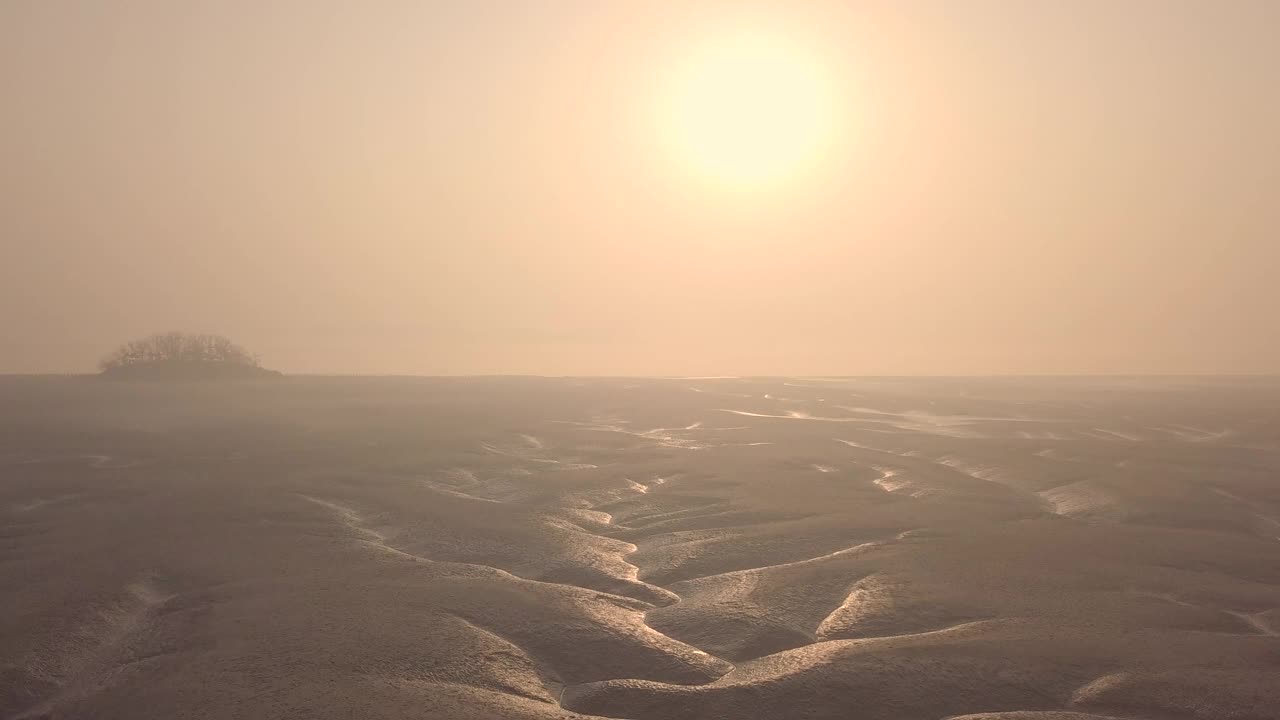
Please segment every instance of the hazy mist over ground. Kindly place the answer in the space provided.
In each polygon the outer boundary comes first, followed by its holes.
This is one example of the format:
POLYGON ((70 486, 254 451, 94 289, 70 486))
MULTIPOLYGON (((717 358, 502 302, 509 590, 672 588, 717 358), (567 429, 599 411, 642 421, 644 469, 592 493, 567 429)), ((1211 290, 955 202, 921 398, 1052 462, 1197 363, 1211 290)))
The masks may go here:
POLYGON ((0 720, 289 718, 399 720, 1269 720, 1280 719, 1280 202, 1280 0, 1001 0, 734 2, 618 0, 0 0, 0 720))
POLYGON ((1267 312, 1280 304, 1280 209, 1273 197, 1280 175, 1278 2, 976 2, 638 3, 565 2, 65 1, 9 0, 0 8, 0 372, 81 372, 124 338, 171 328, 231 335, 286 372, 351 373, 750 374, 1274 372, 1280 365, 1280 327, 1267 312), (667 86, 704 44, 740 27, 766 27, 817 57, 829 81, 834 133, 805 173, 763 189, 726 189, 701 182, 658 139, 667 86))

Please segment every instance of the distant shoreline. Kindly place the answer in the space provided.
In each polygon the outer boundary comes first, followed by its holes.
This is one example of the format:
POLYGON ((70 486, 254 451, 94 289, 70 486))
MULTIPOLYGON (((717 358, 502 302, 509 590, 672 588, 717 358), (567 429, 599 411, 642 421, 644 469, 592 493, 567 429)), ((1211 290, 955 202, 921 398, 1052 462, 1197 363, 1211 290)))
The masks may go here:
MULTIPOLYGON (((269 375, 227 379, 281 379, 285 378, 334 379, 444 379, 454 380, 477 379, 611 380, 659 380, 703 382, 749 381, 783 379, 818 381, 937 380, 1197 380, 1214 379, 1245 380, 1280 380, 1280 373, 1116 374, 1047 374, 901 375, 750 375, 728 376, 618 375, 489 374, 327 373, 286 373, 281 371, 265 370, 269 375)), ((45 372, 0 372, 0 378, 73 378, 104 379, 103 373, 89 371, 45 372)), ((116 380, 143 380, 149 378, 111 377, 116 380)))

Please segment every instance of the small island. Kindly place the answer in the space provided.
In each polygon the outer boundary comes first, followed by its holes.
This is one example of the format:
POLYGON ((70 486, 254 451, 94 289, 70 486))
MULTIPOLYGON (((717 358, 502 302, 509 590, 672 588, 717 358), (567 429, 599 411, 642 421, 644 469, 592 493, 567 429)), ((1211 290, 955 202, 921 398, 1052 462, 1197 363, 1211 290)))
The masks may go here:
POLYGON ((258 357, 221 335, 168 332, 153 335, 123 344, 99 363, 100 377, 112 379, 179 380, 233 380, 275 378, 282 377, 280 372, 263 368, 258 357))

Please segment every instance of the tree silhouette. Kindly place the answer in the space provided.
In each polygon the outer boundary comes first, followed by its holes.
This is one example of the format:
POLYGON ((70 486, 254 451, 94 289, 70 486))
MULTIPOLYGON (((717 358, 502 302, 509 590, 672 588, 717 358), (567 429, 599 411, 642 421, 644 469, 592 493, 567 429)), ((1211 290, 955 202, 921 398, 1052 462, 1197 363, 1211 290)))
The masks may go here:
POLYGON ((166 332, 127 342, 102 359, 98 367, 105 373, 143 366, 172 365, 209 365, 232 366, 244 368, 260 368, 259 358, 221 335, 166 332))

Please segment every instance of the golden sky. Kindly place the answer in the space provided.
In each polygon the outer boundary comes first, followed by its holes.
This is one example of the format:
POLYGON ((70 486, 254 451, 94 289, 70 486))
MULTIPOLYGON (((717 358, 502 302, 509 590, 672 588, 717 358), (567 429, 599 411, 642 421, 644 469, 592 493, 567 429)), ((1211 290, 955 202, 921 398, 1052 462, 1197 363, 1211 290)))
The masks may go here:
POLYGON ((758 374, 1249 373, 1280 370, 1280 2, 1186 0, 683 2, 577 0, 432 2, 289 0, 7 0, 0 15, 0 372, 85 372, 120 340, 166 329, 225 333, 283 371, 329 373, 758 374))

